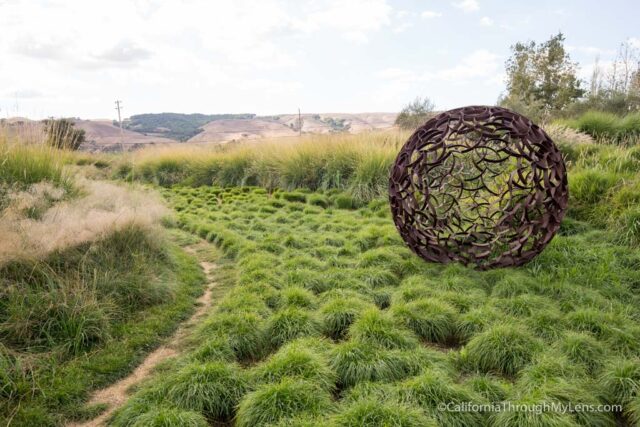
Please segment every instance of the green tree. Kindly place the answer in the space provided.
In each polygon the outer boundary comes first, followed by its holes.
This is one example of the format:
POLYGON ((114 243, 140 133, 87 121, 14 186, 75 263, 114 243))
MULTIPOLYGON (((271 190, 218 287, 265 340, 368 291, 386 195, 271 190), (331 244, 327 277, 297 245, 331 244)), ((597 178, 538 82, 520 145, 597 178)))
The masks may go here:
POLYGON ((511 57, 506 61, 507 85, 507 94, 500 100, 500 104, 533 116, 538 119, 546 119, 551 114, 561 111, 584 94, 581 83, 576 74, 577 63, 572 62, 564 47, 565 36, 561 32, 540 45, 533 41, 529 41, 525 43, 519 42, 511 47, 511 57))
POLYGON ((47 138, 46 142, 50 145, 56 148, 62 149, 77 150, 85 140, 86 135, 84 129, 76 129, 73 122, 68 119, 50 119, 44 121, 44 127, 47 138))
POLYGON ((433 112, 435 108, 435 104, 427 97, 422 98, 416 97, 417 98, 403 108, 396 118, 395 123, 398 126, 403 129, 413 130, 424 124, 427 120, 433 116, 433 112))

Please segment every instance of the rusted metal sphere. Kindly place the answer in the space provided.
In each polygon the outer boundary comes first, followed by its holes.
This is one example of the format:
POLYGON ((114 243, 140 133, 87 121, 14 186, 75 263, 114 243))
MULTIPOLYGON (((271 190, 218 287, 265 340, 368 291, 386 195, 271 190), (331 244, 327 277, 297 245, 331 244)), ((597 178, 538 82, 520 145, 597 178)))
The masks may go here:
POLYGON ((404 240, 413 251, 427 261, 445 263, 456 261, 483 269, 522 265, 538 255, 552 239, 559 227, 568 205, 568 193, 566 169, 561 153, 546 133, 526 117, 503 108, 484 106, 469 106, 444 112, 429 120, 415 131, 399 152, 391 173, 389 187, 391 209, 395 224, 404 240))

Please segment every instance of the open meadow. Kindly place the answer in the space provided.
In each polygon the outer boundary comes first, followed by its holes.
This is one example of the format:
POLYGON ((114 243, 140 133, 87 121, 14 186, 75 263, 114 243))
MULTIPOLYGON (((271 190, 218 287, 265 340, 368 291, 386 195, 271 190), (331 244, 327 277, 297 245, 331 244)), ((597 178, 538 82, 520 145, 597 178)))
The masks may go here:
POLYGON ((478 271, 464 266, 426 263, 406 248, 393 225, 387 199, 388 170, 408 133, 395 131, 353 135, 325 135, 205 148, 184 146, 113 155, 94 155, 50 149, 33 140, 0 139, 2 209, 0 253, 0 420, 7 425, 82 425, 108 409, 107 424, 117 426, 488 426, 599 426, 640 425, 640 253, 640 148, 591 137, 556 124, 547 129, 562 151, 569 167, 570 209, 560 231, 543 253, 524 267, 478 271), (193 311, 196 298, 206 290, 202 260, 215 264, 212 304, 181 336, 168 355, 127 391, 124 404, 116 408, 92 399, 93 392, 129 375, 151 350, 167 343, 171 334, 193 311), (500 403, 589 405, 590 410, 529 412, 487 409, 500 403), (485 405, 485 410, 455 410, 456 405, 485 405))

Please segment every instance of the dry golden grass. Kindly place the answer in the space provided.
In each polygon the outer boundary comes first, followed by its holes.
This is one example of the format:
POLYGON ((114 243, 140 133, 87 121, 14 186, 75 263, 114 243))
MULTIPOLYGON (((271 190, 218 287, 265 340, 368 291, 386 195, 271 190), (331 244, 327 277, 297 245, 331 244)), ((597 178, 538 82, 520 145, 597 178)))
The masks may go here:
POLYGON ((23 258, 40 258, 54 251, 95 240, 132 224, 148 227, 153 227, 169 213, 158 197, 144 189, 123 186, 103 181, 84 181, 75 183, 81 188, 81 196, 67 200, 60 200, 65 194, 63 190, 46 183, 35 184, 25 191, 13 193, 9 196, 9 204, 0 217, 0 233, 3 237, 0 241, 0 265, 12 259, 23 258))

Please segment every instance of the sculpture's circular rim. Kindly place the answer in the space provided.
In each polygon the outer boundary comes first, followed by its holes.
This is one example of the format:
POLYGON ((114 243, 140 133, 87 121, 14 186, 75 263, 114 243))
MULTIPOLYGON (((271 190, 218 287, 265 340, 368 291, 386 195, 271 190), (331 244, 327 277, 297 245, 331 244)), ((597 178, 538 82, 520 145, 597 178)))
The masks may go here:
MULTIPOLYGON (((405 242, 416 254, 428 261, 444 263, 456 261, 466 264, 472 264, 481 269, 500 267, 518 266, 526 263, 539 254, 554 237, 566 212, 568 201, 568 186, 566 168, 562 154, 548 135, 528 118, 505 108, 492 106, 466 106, 443 112, 430 119, 413 133, 400 150, 395 160, 389 179, 389 198, 392 216, 397 229, 405 242), (407 185, 407 169, 410 163, 412 152, 427 145, 426 141, 444 129, 450 130, 449 123, 464 120, 464 125, 477 122, 474 129, 489 122, 500 127, 500 131, 506 131, 511 139, 516 139, 531 149, 539 149, 541 159, 528 163, 531 168, 534 163, 538 166, 547 164, 549 169, 559 181, 555 186, 536 188, 535 193, 536 197, 543 197, 543 202, 535 204, 536 208, 543 208, 543 223, 531 222, 526 224, 545 232, 538 238, 533 240, 533 247, 525 252, 522 247, 515 250, 508 250, 502 253, 494 260, 488 261, 456 253, 433 244, 424 244, 418 238, 416 228, 412 226, 412 222, 407 223, 407 209, 402 203, 403 199, 400 195, 403 184, 407 185)), ((446 141, 446 136, 435 142, 446 141)), ((522 205, 528 209, 535 205, 522 205)))

